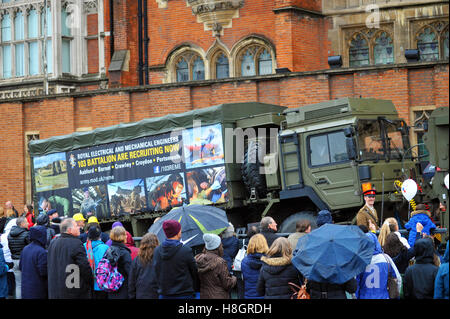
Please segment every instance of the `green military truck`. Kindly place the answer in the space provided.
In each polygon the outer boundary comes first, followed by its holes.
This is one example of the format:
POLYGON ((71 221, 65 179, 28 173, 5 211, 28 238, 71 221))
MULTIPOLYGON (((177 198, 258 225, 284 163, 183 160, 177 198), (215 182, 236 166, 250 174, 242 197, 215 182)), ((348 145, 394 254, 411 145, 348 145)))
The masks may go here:
MULTIPOLYGON (((30 142, 29 149, 32 160, 34 201, 37 206, 48 210, 49 198, 57 196, 70 202, 70 211, 66 216, 80 212, 87 216, 95 214, 107 230, 114 221, 121 220, 137 236, 142 236, 157 217, 165 214, 173 207, 185 204, 198 203, 217 206, 226 210, 230 219, 237 228, 259 220, 264 216, 272 216, 280 226, 280 232, 293 232, 296 219, 302 216, 313 220, 318 211, 325 209, 330 210, 336 223, 350 223, 363 203, 362 189, 367 186, 376 188, 376 205, 381 218, 394 216, 403 221, 407 220, 409 205, 400 193, 398 185, 409 177, 422 184, 420 167, 409 151, 409 130, 404 120, 400 118, 392 102, 388 100, 345 98, 301 107, 295 109, 255 102, 223 104, 197 110, 108 127, 30 142), (45 169, 56 162, 66 169, 51 174, 45 169)), ((435 199, 430 192, 425 194, 423 190, 416 195, 416 202, 427 201, 435 205, 435 199)))
POLYGON ((440 107, 432 112, 426 126, 426 132, 424 136, 424 142, 429 153, 430 162, 435 168, 435 172, 429 186, 427 186, 426 199, 435 203, 439 201, 447 209, 443 210, 440 210, 440 223, 442 228, 448 229, 449 225, 449 212, 448 189, 444 183, 444 179, 449 173, 449 107, 440 107))

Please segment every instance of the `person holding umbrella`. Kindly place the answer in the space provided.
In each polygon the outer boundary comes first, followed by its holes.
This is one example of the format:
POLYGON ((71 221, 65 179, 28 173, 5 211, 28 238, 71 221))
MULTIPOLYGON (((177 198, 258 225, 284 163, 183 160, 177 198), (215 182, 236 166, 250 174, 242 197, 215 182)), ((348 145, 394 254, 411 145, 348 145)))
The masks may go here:
POLYGON ((326 223, 298 240, 297 247, 297 252, 291 261, 294 265, 307 280, 307 290, 310 293, 311 299, 346 299, 346 292, 351 293, 356 292, 356 283, 353 278, 362 272, 370 262, 372 256, 374 244, 365 235, 358 226, 349 226, 326 223))
POLYGON ((374 244, 373 255, 370 264, 368 264, 363 272, 357 276, 358 285, 356 293, 357 299, 389 299, 388 280, 389 276, 397 279, 398 292, 400 292, 402 285, 402 280, 397 268, 391 258, 386 253, 385 255, 375 233, 369 232, 365 234, 374 244))
POLYGON ((199 291, 199 282, 197 265, 191 249, 180 242, 182 235, 181 225, 178 221, 169 219, 163 222, 162 227, 166 238, 160 246, 156 247, 154 252, 153 263, 156 283, 158 290, 159 299, 194 299, 196 291, 199 291))

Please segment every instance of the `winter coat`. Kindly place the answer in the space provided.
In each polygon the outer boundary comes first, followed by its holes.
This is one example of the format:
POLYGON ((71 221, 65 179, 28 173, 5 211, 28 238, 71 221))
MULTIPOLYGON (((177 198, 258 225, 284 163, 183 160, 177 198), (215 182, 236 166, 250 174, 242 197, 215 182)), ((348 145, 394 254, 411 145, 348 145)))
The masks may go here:
POLYGON ((222 238, 223 254, 223 258, 226 261, 228 270, 230 273, 232 270, 232 266, 234 259, 237 254, 239 250, 239 240, 234 236, 226 238, 222 238))
POLYGON ((437 274, 435 280, 434 295, 434 299, 449 299, 449 242, 447 241, 446 251, 443 257, 441 266, 440 266, 437 274))
POLYGON ((8 240, 9 248, 11 252, 12 259, 17 260, 21 259, 20 258, 21 253, 25 246, 29 244, 30 243, 29 232, 26 228, 22 228, 18 226, 13 226, 10 231, 8 236, 8 240))
MULTIPOLYGON (((95 264, 94 273, 97 268, 100 261, 103 257, 106 251, 109 247, 104 242, 100 240, 95 240, 97 241, 91 241, 93 256, 94 262, 95 264)), ((101 291, 95 279, 94 280, 94 290, 97 291, 101 291)), ((87 243, 85 243, 84 246, 87 254, 87 243)))
MULTIPOLYGON (((296 232, 291 234, 290 234, 287 239, 288 239, 291 245, 292 250, 296 250, 296 247, 299 239, 308 233, 302 232, 296 232)), ((294 254, 295 256, 295 251, 294 254)))
POLYGON ((5 261, 3 251, 3 247, 0 243, 0 298, 6 298, 8 295, 8 287, 7 276, 7 272, 9 269, 5 261))
POLYGON ((151 260, 144 266, 138 257, 133 260, 132 263, 128 279, 128 295, 129 299, 158 299, 158 294, 157 290, 156 282, 154 278, 155 274, 154 268, 151 260))
POLYGON ((83 299, 90 298, 93 285, 93 274, 83 245, 79 238, 63 232, 63 234, 51 241, 48 251, 48 283, 49 299, 83 299), (75 282, 75 273, 79 273, 79 277, 75 282), (67 282, 73 283, 73 286, 67 286, 67 282))
POLYGON ((227 262, 221 257, 218 254, 218 250, 211 250, 213 251, 206 250, 206 251, 195 256, 195 259, 197 263, 198 271, 198 275, 200 282, 200 299, 230 299, 230 290, 235 286, 237 281, 236 277, 231 276, 227 266, 227 262))
POLYGON ((434 249, 432 240, 429 238, 417 239, 414 247, 416 252, 415 263, 414 265, 408 267, 405 273, 404 280, 404 293, 405 299, 432 299, 434 296, 434 289, 435 279, 439 268, 433 264, 434 249))
POLYGON ((379 229, 379 224, 377 211, 374 207, 372 211, 366 204, 359 210, 356 216, 356 225, 363 225, 367 227, 369 230, 369 220, 375 225, 377 230, 379 229))
POLYGON ((435 229, 436 225, 432 222, 431 217, 431 213, 425 210, 419 210, 411 213, 411 219, 403 226, 409 231, 408 242, 410 247, 414 247, 414 244, 416 240, 417 233, 416 229, 416 225, 419 221, 423 226, 422 234, 423 233, 430 235, 431 229, 435 229))
POLYGON ((278 236, 274 230, 268 228, 268 229, 261 230, 261 232, 260 233, 265 237, 269 248, 272 244, 278 237, 278 236))
POLYGON ((27 220, 28 224, 28 229, 29 229, 34 226, 34 217, 32 213, 31 212, 27 212, 25 216, 27 220))
POLYGON ((249 299, 260 299, 264 298, 264 295, 259 295, 257 291, 257 285, 261 268, 264 263, 260 260, 263 254, 259 253, 250 254, 245 257, 242 261, 241 265, 241 269, 244 282, 244 298, 249 299))
POLYGON ((291 258, 285 257, 278 257, 276 255, 270 258, 265 256, 261 257, 261 261, 263 261, 257 285, 257 291, 259 295, 264 296, 265 299, 289 299, 292 295, 292 291, 288 283, 291 282, 300 285, 302 281, 301 275, 297 269, 292 265, 291 258))
POLYGON ((191 249, 188 247, 183 245, 180 241, 167 239, 159 246, 155 248, 153 261, 158 289, 158 294, 167 297, 173 297, 192 296, 199 289, 198 268, 191 249))
POLYGON ((352 278, 347 282, 343 284, 320 283, 313 281, 307 281, 307 290, 310 295, 311 299, 347 299, 346 291, 351 294, 356 293, 358 283, 356 279, 352 278))
POLYGON ((47 235, 46 246, 45 246, 47 250, 49 246, 52 239, 55 237, 56 233, 54 229, 49 227, 49 218, 46 214, 42 214, 42 212, 36 219, 36 225, 38 225, 46 227, 47 235))
POLYGON ((23 299, 48 299, 47 260, 47 251, 45 248, 47 236, 46 228, 42 226, 33 226, 29 231, 31 243, 24 248, 22 252, 19 267, 22 273, 22 280, 21 293, 23 299))
POLYGON ((397 268, 400 273, 400 274, 404 274, 406 270, 409 265, 410 260, 415 256, 415 251, 414 247, 408 249, 404 247, 397 256, 392 257, 392 259, 397 267, 397 268))
POLYGON ((357 299, 389 299, 389 294, 387 286, 389 274, 398 281, 398 291, 400 291, 402 286, 402 278, 397 268, 389 255, 384 254, 376 235, 373 233, 369 232, 365 234, 374 242, 374 252, 370 264, 366 266, 365 271, 360 274, 356 277, 358 284, 356 295, 357 299))
POLYGON ((128 299, 128 279, 131 267, 132 260, 131 259, 131 252, 129 248, 123 243, 115 242, 117 241, 112 241, 110 249, 113 249, 117 251, 119 256, 118 263, 117 267, 119 272, 124 276, 124 281, 122 285, 118 291, 108 293, 108 299, 128 299))
POLYGON ((136 247, 132 236, 128 231, 127 233, 127 239, 125 244, 130 250, 132 260, 133 260, 138 256, 139 252, 139 248, 136 247))

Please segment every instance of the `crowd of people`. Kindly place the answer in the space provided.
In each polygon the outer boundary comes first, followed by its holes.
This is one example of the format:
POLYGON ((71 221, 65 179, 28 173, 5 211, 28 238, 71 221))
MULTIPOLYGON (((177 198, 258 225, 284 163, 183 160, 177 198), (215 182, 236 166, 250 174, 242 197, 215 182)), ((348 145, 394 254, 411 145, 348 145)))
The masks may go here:
POLYGON ((146 232, 137 248, 132 237, 121 222, 115 222, 108 234, 102 230, 96 216, 90 216, 87 221, 83 214, 76 214, 72 217, 60 219, 56 210, 51 210, 34 217, 32 206, 25 206, 23 214, 18 213, 9 201, 5 204, 6 210, 0 207, 0 298, 17 299, 244 299, 288 299, 293 297, 292 283, 300 287, 304 284, 310 299, 449 299, 449 249, 447 240, 445 253, 441 256, 432 235, 435 225, 425 205, 418 205, 405 227, 410 233, 406 238, 400 233, 398 221, 394 218, 386 218, 380 226, 374 204, 374 194, 367 192, 364 197, 366 203, 355 217, 355 224, 374 244, 372 259, 364 271, 345 283, 317 282, 305 277, 293 264, 292 259, 302 252, 297 244, 300 239, 326 224, 333 224, 331 212, 320 211, 315 220, 301 219, 297 221, 295 232, 286 237, 278 234, 276 221, 271 217, 263 217, 258 226, 249 227, 246 237, 239 240, 232 224, 219 235, 210 233, 203 234, 204 246, 194 249, 182 243, 182 225, 176 220, 164 220, 162 227, 166 238, 160 242, 156 234, 146 232), (111 274, 99 280, 100 274, 108 264, 111 274), (244 250, 245 258, 239 251, 244 250))

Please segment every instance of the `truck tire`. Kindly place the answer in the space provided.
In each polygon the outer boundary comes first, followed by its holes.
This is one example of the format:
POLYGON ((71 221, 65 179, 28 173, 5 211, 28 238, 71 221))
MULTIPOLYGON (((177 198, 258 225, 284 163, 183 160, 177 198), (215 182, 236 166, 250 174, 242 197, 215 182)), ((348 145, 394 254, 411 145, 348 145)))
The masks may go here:
POLYGON ((313 229, 317 228, 316 219, 316 218, 315 214, 311 211, 302 211, 291 215, 284 220, 281 224, 279 230, 280 233, 292 233, 296 232, 296 222, 301 219, 306 219, 310 220, 311 225, 311 229, 313 229))
POLYGON ((260 162, 258 154, 264 151, 261 146, 261 142, 254 140, 249 140, 246 148, 244 156, 244 160, 241 167, 241 171, 244 183, 250 195, 252 190, 250 189, 255 188, 256 194, 258 198, 265 198, 267 194, 266 179, 264 174, 260 174, 260 169, 264 164, 260 162))

